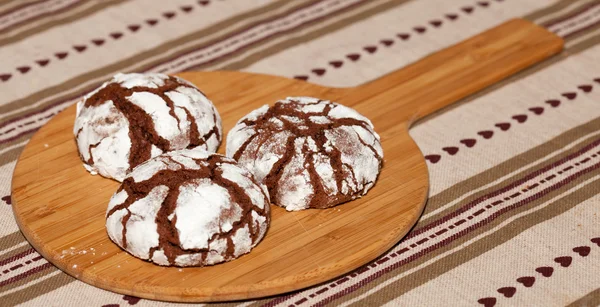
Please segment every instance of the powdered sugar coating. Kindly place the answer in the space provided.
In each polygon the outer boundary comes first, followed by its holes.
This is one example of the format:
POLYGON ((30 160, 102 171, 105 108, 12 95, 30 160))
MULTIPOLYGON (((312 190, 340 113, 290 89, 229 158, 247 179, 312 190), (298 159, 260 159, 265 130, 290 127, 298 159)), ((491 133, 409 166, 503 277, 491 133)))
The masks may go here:
POLYGON ((112 241, 136 257, 161 265, 190 266, 204 266, 231 260, 247 253, 260 242, 266 233, 270 220, 270 205, 267 193, 255 180, 249 171, 237 165, 235 161, 224 156, 199 150, 179 150, 160 155, 139 165, 126 177, 118 191, 113 196, 108 205, 106 226, 108 234, 112 241))
POLYGON ((312 208, 327 208, 365 195, 374 184, 382 167, 383 153, 379 137, 370 121, 352 109, 336 103, 309 97, 289 97, 270 107, 266 105, 253 111, 239 121, 228 134, 226 153, 252 172, 257 180, 267 186, 272 202, 291 211, 312 208))
POLYGON ((77 105, 77 113, 73 131, 80 156, 86 169, 91 173, 122 181, 131 169, 141 163, 164 152, 182 149, 198 148, 212 152, 216 151, 221 141, 222 136, 221 119, 213 104, 203 93, 190 83, 179 78, 156 73, 140 74, 116 74, 112 79, 84 97, 77 105))

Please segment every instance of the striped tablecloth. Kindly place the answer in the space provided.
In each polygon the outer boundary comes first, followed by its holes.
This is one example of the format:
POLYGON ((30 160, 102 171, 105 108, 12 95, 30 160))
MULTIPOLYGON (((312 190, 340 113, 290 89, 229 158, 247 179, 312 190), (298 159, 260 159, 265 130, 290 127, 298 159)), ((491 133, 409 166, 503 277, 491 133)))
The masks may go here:
POLYGON ((561 54, 419 123, 410 132, 427 157, 431 183, 429 202, 417 226, 399 245, 367 266, 320 286, 280 297, 234 304, 257 306, 395 305, 408 306, 594 306, 600 304, 600 133, 600 1, 504 0, 179 0, 164 1, 136 0, 0 0, 0 256, 0 305, 61 306, 164 306, 168 304, 108 292, 82 283, 56 269, 31 248, 19 231, 11 211, 10 182, 16 159, 31 136, 55 114, 117 72, 147 71, 172 73, 185 70, 238 70, 287 76, 329 86, 355 86, 374 79, 516 16, 531 20, 566 38, 566 49, 561 54))

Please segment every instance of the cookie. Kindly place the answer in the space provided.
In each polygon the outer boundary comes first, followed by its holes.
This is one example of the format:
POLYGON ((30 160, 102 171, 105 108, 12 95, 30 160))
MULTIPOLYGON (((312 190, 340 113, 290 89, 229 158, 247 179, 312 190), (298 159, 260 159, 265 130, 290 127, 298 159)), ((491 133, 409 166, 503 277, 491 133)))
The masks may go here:
POLYGON ((204 266, 229 261, 247 253, 261 241, 267 230, 270 220, 270 205, 267 193, 246 169, 242 168, 233 160, 224 156, 199 150, 181 150, 163 154, 145 162, 133 169, 110 200, 106 216, 106 229, 111 240, 119 246, 134 256, 164 266, 204 266))
POLYGON ((272 203, 292 211, 310 208, 328 208, 362 196, 374 185, 382 166, 383 154, 379 136, 368 119, 349 107, 328 101, 309 97, 290 97, 271 106, 266 105, 253 111, 241 119, 227 135, 227 143, 226 154, 251 171, 259 182, 267 186, 272 203))
POLYGON ((128 172, 141 163, 164 152, 182 149, 198 148, 213 152, 217 150, 222 138, 221 119, 213 104, 200 90, 190 83, 180 78, 155 73, 143 74, 132 73, 130 74, 118 74, 99 88, 84 97, 77 105, 77 113, 74 126, 74 134, 80 156, 85 168, 91 173, 122 181, 128 172))

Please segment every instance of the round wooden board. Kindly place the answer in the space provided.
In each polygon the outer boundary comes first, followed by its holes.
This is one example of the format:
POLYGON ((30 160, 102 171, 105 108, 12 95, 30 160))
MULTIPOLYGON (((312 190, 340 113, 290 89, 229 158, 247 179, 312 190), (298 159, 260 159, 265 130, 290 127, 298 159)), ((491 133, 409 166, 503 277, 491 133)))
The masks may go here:
MULTIPOLYGON (((36 133, 20 157, 13 178, 13 208, 16 219, 23 233, 36 250, 60 269, 85 282, 115 292, 151 299, 186 302, 199 302, 247 299, 279 294, 322 283, 354 269, 376 258, 397 243, 417 221, 426 200, 428 182, 426 166, 419 150, 409 136, 405 125, 397 126, 397 118, 386 116, 386 109, 355 100, 352 89, 330 89, 300 81, 270 76, 231 72, 180 73, 180 76, 198 85, 215 104, 222 117, 224 131, 228 132, 239 118, 256 108, 288 96, 311 96, 330 99, 355 108, 371 119, 381 136, 385 159, 384 166, 375 187, 362 198, 330 209, 289 212, 272 205, 272 223, 265 238, 251 253, 231 262, 210 267, 192 268, 161 267, 132 257, 110 241, 105 230, 105 213, 108 201, 120 183, 92 174, 85 171, 78 156, 72 133, 75 111, 75 105, 60 113, 36 133)), ((218 152, 224 153, 224 143, 218 152)))

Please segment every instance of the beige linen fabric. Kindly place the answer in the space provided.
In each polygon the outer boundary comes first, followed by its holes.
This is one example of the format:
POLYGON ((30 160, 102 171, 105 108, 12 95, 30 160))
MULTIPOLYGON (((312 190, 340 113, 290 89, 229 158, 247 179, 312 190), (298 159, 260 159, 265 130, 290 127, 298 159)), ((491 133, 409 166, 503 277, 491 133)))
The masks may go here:
POLYGON ((0 0, 0 182, 0 301, 7 306, 163 306, 176 305, 120 295, 89 286, 59 271, 35 252, 18 231, 10 205, 10 182, 17 157, 31 136, 50 118, 117 72, 148 71, 172 73, 180 71, 225 69, 274 74, 329 86, 350 87, 370 81, 516 16, 529 19, 566 38, 565 52, 425 119, 411 128, 411 134, 427 158, 431 182, 430 199, 423 215, 413 231, 393 249, 366 266, 330 282, 295 293, 253 301, 219 304, 249 306, 448 306, 595 306, 600 304, 600 120, 600 0, 496 0, 252 0, 178 0, 170 1, 128 0, 88 1, 76 0, 0 0))

